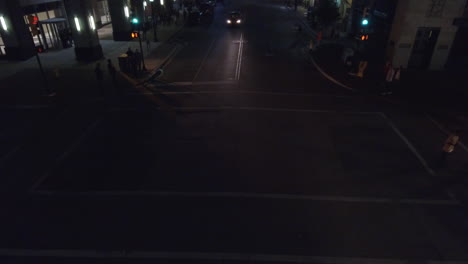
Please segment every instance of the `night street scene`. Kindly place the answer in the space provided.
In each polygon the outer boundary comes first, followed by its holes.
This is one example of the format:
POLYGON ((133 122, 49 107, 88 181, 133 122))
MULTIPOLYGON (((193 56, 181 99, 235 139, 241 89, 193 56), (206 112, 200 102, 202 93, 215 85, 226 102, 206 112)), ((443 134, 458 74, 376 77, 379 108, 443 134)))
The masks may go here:
POLYGON ((0 0, 0 264, 382 264, 468 264, 468 0, 0 0))

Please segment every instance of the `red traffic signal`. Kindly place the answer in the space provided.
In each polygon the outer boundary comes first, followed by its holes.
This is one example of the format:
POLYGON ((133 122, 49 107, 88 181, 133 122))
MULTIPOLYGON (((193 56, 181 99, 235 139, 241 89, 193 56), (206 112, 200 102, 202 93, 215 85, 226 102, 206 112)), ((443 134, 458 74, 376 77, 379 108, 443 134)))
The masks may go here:
POLYGON ((44 49, 42 45, 38 45, 37 47, 36 45, 36 52, 39 53, 43 53, 44 51, 44 49))
POLYGON ((139 36, 139 32, 132 32, 131 35, 132 38, 135 39, 133 38, 138 38, 139 36))

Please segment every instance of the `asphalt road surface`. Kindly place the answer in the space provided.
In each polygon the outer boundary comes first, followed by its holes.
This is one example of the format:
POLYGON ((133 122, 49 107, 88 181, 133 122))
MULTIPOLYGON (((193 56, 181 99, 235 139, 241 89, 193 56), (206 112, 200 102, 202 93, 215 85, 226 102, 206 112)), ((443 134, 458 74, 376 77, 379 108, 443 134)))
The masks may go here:
POLYGON ((56 112, 47 108, 7 110, 2 113, 0 168, 1 179, 0 258, 1 263, 333 263, 468 263, 468 225, 466 209, 438 180, 431 166, 432 159, 438 152, 427 143, 444 136, 427 117, 402 109, 383 99, 355 94, 323 77, 308 61, 305 53, 308 37, 305 32, 296 33, 293 26, 300 20, 295 13, 274 1, 231 0, 224 6, 218 4, 213 23, 185 28, 174 41, 165 46, 164 76, 146 88, 136 87, 117 101, 107 102, 98 101, 63 108, 56 112), (226 13, 232 10, 241 10, 244 16, 242 26, 230 28, 225 25, 226 13))

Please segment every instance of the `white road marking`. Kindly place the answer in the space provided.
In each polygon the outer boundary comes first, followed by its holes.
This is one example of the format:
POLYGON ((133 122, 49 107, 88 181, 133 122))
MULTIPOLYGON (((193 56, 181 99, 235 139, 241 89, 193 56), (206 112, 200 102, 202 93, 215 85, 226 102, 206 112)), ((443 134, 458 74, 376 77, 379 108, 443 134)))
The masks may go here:
POLYGON ((361 114, 380 115, 380 112, 375 112, 355 111, 357 112, 349 111, 326 110, 308 109, 304 109, 282 108, 256 107, 252 107, 244 106, 246 107, 222 106, 217 107, 174 107, 173 109, 181 111, 210 111, 233 110, 257 111, 285 112, 294 112, 317 113, 340 113, 361 114))
POLYGON ((201 70, 206 62, 206 61, 208 57, 211 52, 215 42, 216 42, 216 38, 214 38, 211 42, 207 51, 197 71, 195 75, 194 76, 193 81, 195 81, 195 80, 198 76, 201 71, 201 70))
POLYGON ((365 197, 343 196, 315 195, 278 194, 266 193, 254 193, 232 192, 188 192, 166 191, 87 191, 79 192, 38 190, 34 190, 30 194, 44 196, 69 196, 73 197, 77 196, 90 197, 116 197, 120 196, 125 197, 127 196, 132 197, 144 196, 149 197, 168 197, 203 198, 232 198, 255 199, 293 200, 310 201, 336 202, 359 203, 399 204, 428 205, 459 205, 458 201, 450 200, 414 199, 412 198, 381 198, 365 197))
POLYGON ((176 46, 168 56, 168 60, 167 57, 163 62, 158 68, 158 69, 167 67, 173 60, 180 50, 182 50, 182 47, 180 46, 176 46))
MULTIPOLYGON (((209 81, 191 82, 176 82, 168 83, 168 85, 183 86, 187 86, 206 85, 221 85, 232 84, 236 84, 234 83, 236 82, 227 80, 228 81, 209 81)), ((157 84, 156 87, 158 86, 157 84)), ((163 86, 165 85, 160 85, 163 86)))
POLYGON ((311 60, 317 70, 326 78, 336 84, 348 90, 355 92, 356 90, 344 84, 343 84, 328 74, 322 70, 320 66, 316 63, 314 59, 311 56, 311 60))
POLYGON ((35 190, 38 187, 49 177, 52 172, 53 168, 62 162, 72 153, 76 150, 76 149, 89 135, 99 124, 103 119, 103 117, 100 117, 86 128, 86 130, 77 138, 73 142, 59 157, 57 157, 53 164, 51 169, 50 169, 35 182, 31 188, 31 190, 35 190))
MULTIPOLYGON (((444 126, 431 117, 432 116, 427 115, 428 119, 440 130, 448 136, 450 133, 444 126)), ((458 145, 466 152, 468 153, 468 149, 466 145, 460 141, 459 141, 458 145)))
POLYGON ((239 42, 239 46, 238 55, 236 66, 235 77, 234 79, 238 81, 239 79, 240 81, 240 76, 242 63, 243 49, 244 42, 243 41, 243 34, 242 32, 240 38, 239 42))
MULTIPOLYGON (((195 260, 213 260, 221 262, 226 261, 259 262, 276 262, 299 263, 347 264, 405 264, 410 263, 413 259, 383 258, 343 257, 312 256, 304 255, 263 254, 257 253, 235 253, 213 252, 205 252, 149 251, 105 250, 89 250, 45 249, 28 249, 6 248, 0 248, 0 256, 29 257, 46 257, 69 258, 122 259, 144 259, 167 260, 187 260, 191 261, 195 260)), ((456 261, 424 260, 420 261, 429 264, 468 264, 468 261, 456 261)))
POLYGON ((320 97, 343 98, 357 98, 360 96, 352 95, 344 95, 346 96, 338 95, 323 94, 307 93, 298 93, 276 92, 257 91, 239 90, 219 90, 197 91, 172 91, 160 90, 156 93, 161 94, 173 95, 184 94, 238 94, 236 93, 243 94, 251 94, 266 95, 289 96, 312 97, 320 97))
POLYGON ((40 109, 44 109, 53 108, 49 105, 0 105, 0 109, 24 109, 29 110, 40 109))
POLYGON ((436 175, 434 171, 430 168, 427 162, 418 151, 414 146, 403 134, 390 119, 384 113, 380 113, 380 114, 387 122, 392 128, 397 135, 403 140, 408 147, 413 153, 431 176, 435 176, 436 175))

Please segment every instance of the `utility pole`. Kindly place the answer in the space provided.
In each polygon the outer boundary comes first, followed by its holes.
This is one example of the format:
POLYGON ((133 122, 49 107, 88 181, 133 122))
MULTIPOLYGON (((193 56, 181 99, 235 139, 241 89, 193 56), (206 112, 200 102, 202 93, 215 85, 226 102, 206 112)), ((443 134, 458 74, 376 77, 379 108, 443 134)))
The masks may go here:
POLYGON ((140 48, 141 56, 143 67, 142 66, 143 71, 147 71, 145 64, 144 56, 143 52, 142 43, 141 37, 140 30, 138 30, 138 36, 140 48))
POLYGON ((153 28, 154 38, 154 42, 158 42, 157 33, 157 21, 155 9, 155 4, 154 0, 150 0, 151 5, 152 19, 153 28))

